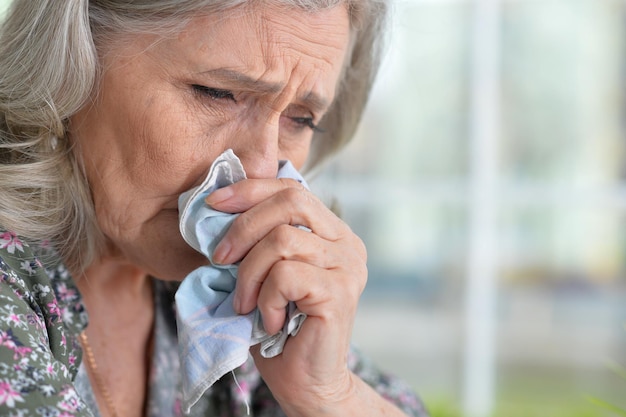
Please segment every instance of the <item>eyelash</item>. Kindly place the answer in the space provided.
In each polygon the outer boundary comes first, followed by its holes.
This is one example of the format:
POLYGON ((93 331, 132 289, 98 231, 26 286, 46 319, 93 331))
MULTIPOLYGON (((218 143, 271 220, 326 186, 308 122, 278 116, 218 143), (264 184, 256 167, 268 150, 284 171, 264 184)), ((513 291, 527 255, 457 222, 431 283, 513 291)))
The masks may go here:
POLYGON ((201 85, 193 84, 192 87, 195 93, 208 97, 213 100, 217 100, 226 99, 231 100, 236 103, 238 103, 231 91, 227 90, 218 89, 201 85))
MULTIPOLYGON (((192 88, 194 92, 204 97, 208 97, 212 100, 221 100, 226 99, 237 103, 233 93, 228 90, 223 90, 196 84, 192 84, 192 88)), ((301 127, 306 127, 317 133, 322 133, 325 131, 315 124, 312 117, 289 117, 289 119, 301 127)))
POLYGON ((313 122, 313 118, 309 117, 291 117, 290 119, 297 124, 303 127, 307 127, 311 129, 313 131, 317 133, 322 133, 325 131, 322 129, 317 125, 313 122))

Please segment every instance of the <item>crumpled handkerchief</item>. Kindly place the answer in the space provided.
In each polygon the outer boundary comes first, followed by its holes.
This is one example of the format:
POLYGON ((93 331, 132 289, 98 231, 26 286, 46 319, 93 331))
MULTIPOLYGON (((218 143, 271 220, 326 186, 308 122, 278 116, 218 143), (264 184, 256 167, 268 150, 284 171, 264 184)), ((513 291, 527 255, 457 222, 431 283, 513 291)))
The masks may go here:
MULTIPOLYGON (((207 256, 211 264, 192 271, 182 282, 176 294, 177 317, 182 378, 183 409, 187 412, 213 383, 224 375, 240 366, 247 360, 250 346, 261 343, 261 354, 265 357, 272 357, 281 353, 288 335, 296 335, 306 317, 291 301, 287 307, 285 325, 278 334, 270 335, 264 330, 260 313, 256 310, 246 315, 235 314, 232 304, 238 269, 238 265, 213 265, 212 258, 213 251, 237 215, 213 210, 204 203, 205 198, 213 191, 246 178, 242 164, 232 150, 227 150, 215 160, 202 184, 182 194, 179 198, 180 231, 186 242, 195 249, 207 256)), ((290 162, 280 160, 278 178, 293 178, 306 185, 304 180, 290 162)))

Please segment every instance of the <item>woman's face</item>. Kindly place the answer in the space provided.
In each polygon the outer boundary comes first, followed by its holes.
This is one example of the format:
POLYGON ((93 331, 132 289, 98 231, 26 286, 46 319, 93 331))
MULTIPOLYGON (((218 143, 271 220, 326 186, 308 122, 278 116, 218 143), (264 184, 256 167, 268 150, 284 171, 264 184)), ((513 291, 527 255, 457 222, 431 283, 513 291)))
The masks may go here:
POLYGON ((207 260, 185 244, 178 230, 177 198, 180 194, 203 180, 213 160, 226 149, 232 148, 241 160, 250 178, 272 178, 276 176, 278 159, 289 159, 300 168, 307 158, 314 128, 327 110, 334 97, 349 42, 349 23, 347 11, 342 7, 311 14, 299 10, 263 6, 241 9, 226 15, 196 17, 177 38, 163 40, 148 35, 135 37, 107 52, 102 60, 104 71, 95 100, 70 119, 71 136, 84 163, 95 206, 98 223, 109 242, 113 255, 138 266, 153 275, 165 279, 180 279, 207 260))

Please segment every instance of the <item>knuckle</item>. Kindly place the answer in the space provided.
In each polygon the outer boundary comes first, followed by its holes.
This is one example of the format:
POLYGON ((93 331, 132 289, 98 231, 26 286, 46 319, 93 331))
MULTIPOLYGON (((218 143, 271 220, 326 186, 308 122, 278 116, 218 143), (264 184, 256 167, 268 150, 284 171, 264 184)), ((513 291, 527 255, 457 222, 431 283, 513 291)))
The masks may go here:
POLYGON ((242 212, 244 213, 239 214, 237 218, 236 218, 231 226, 231 230, 232 228, 234 233, 238 230, 251 230, 253 227, 255 222, 254 217, 247 212, 242 212))
POLYGON ((355 241, 355 245, 356 251, 358 255, 363 261, 364 263, 367 262, 367 258, 368 256, 367 252, 367 248, 363 240, 356 235, 354 235, 355 241))
MULTIPOLYGON (((356 246, 351 253, 347 254, 343 270, 346 274, 346 278, 348 278, 346 285, 350 288, 350 292, 352 296, 359 297, 365 288, 368 278, 368 271, 366 259, 366 253, 364 245, 356 246)), ((361 243, 360 239, 357 240, 361 243)))
POLYGON ((298 240, 296 235, 294 232, 294 227, 287 224, 282 224, 275 227, 271 232, 269 237, 274 247, 280 248, 282 255, 288 255, 298 244, 298 240))
POLYGON ((287 202, 296 205, 300 205, 309 202, 312 198, 310 193, 301 185, 297 187, 289 187, 285 189, 280 192, 280 198, 287 202))
POLYGON ((279 261, 273 265, 271 273, 271 277, 274 285, 278 287, 284 287, 286 281, 295 274, 295 267, 293 262, 279 261))
POLYGON ((367 262, 367 248, 363 240, 356 234, 355 234, 347 224, 343 223, 345 225, 345 229, 338 239, 338 240, 342 240, 348 244, 353 250, 356 255, 360 259, 364 262, 367 262))
POLYGON ((358 275, 357 284, 357 295, 360 296, 364 290, 366 286, 368 279, 368 274, 367 267, 364 265, 362 268, 362 273, 358 275))
POLYGON ((266 281, 268 285, 264 285, 263 288, 267 287, 268 292, 280 293, 284 300, 296 301, 304 295, 303 292, 308 294, 311 288, 307 280, 297 279, 302 275, 297 266, 297 263, 289 261, 279 261, 274 264, 266 281))
POLYGON ((343 298, 349 305, 349 301, 357 302, 365 287, 367 279, 367 273, 363 273, 364 267, 359 265, 352 267, 350 273, 344 275, 342 280, 339 280, 344 295, 343 298))
POLYGON ((358 291, 359 296, 364 290, 368 280, 368 274, 369 276, 367 265, 365 262, 359 262, 355 268, 355 275, 356 287, 358 291))

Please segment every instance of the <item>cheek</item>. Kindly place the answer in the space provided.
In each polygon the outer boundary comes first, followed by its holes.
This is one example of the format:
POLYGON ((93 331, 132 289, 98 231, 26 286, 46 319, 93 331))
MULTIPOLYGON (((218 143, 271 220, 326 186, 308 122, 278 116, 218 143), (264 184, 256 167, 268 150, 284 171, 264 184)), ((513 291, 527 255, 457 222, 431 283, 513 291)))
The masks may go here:
POLYGON ((101 149, 98 159, 88 171, 99 223, 106 235, 119 237, 132 233, 143 223, 155 216, 164 208, 174 208, 178 195, 195 180, 194 170, 200 171, 204 168, 194 138, 197 134, 189 123, 182 123, 175 113, 161 116, 161 112, 156 112, 152 118, 145 114, 135 118, 132 123, 117 123, 117 130, 113 135, 119 145, 101 149))
POLYGON ((147 108, 144 113, 131 122, 127 139, 130 145, 125 169, 128 173, 128 180, 132 185, 137 196, 147 195, 161 197, 179 194, 192 186, 197 179, 208 167, 213 158, 215 144, 212 139, 215 129, 208 126, 181 105, 172 105, 165 108, 147 108))

